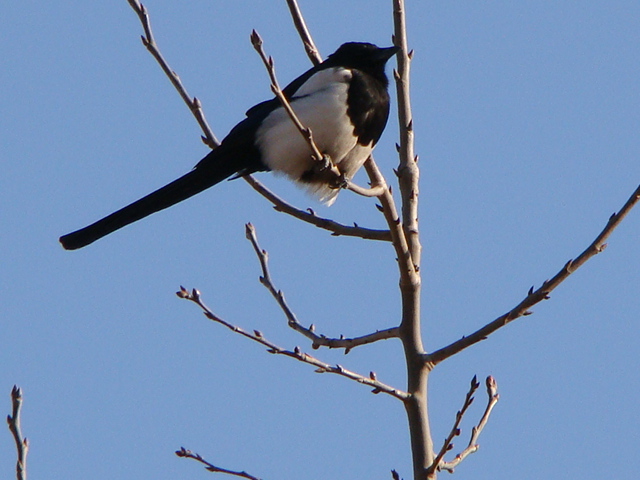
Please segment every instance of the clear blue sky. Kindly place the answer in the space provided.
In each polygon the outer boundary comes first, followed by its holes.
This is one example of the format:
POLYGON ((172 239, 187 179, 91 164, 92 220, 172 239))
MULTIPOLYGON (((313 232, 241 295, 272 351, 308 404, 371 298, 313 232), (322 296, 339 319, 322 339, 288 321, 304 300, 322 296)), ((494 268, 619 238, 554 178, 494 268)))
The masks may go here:
MULTIPOLYGON (((388 478, 392 467, 409 479, 411 467, 404 410, 396 399, 372 395, 360 385, 276 356, 206 320, 195 306, 174 296, 179 284, 198 288, 217 314, 248 329, 256 328, 284 347, 310 349, 303 338, 288 330, 281 312, 258 281, 259 265, 244 235, 244 222, 253 222, 271 259, 272 275, 303 322, 328 335, 359 335, 398 323, 399 305, 394 255, 389 245, 335 237, 278 213, 241 181, 229 182, 76 252, 62 251, 57 236, 91 222, 186 172, 206 153, 197 124, 139 40, 141 28, 127 2, 26 2, 5 2, 0 17, 0 223, 0 339, 0 410, 9 414, 9 393, 14 382, 24 389, 23 428, 33 445, 29 458, 30 478, 154 479, 213 478, 196 463, 176 458, 172 452, 182 445, 227 468, 244 469, 264 479, 388 478)), ((421 158, 425 344, 431 351, 473 331, 506 311, 588 245, 640 182, 640 3, 617 1, 408 2, 410 44, 415 50, 412 90, 417 150, 421 158)), ((430 407, 436 445, 441 445, 473 375, 497 377, 502 398, 480 440, 481 449, 458 468, 459 479, 637 478, 640 309, 640 211, 634 211, 613 236, 606 251, 589 262, 528 316, 438 367, 431 378, 430 407)), ((239 0, 232 2, 147 0, 158 43, 192 95, 200 97, 215 134, 222 138, 250 106, 270 96, 266 73, 248 41, 253 27, 261 33, 283 85, 309 66, 282 1, 239 0)), ((324 56, 346 40, 391 44, 391 1, 300 1, 310 27, 324 56)), ((389 341, 350 352, 320 351, 318 357, 364 373, 375 370, 382 381, 404 387, 403 359, 399 342, 389 341)), ((327 210, 284 182, 263 174, 259 177, 292 202, 344 222, 383 227, 373 201, 346 192, 327 210)), ((392 180, 398 124, 393 118, 377 150, 377 161, 392 180)), ((12 476, 15 454, 9 432, 0 435, 0 477, 12 476)), ((481 394, 463 426, 463 444, 485 401, 481 394)))

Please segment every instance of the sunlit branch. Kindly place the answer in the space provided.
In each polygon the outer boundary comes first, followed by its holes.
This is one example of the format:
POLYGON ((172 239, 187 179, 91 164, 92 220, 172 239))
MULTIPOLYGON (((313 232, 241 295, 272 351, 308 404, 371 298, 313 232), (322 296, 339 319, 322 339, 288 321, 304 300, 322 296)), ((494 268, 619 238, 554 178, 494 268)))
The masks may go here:
POLYGON ((22 436, 20 414, 21 416, 22 399, 23 399, 21 389, 14 385, 11 392, 12 408, 12 413, 7 416, 7 423, 15 442, 17 451, 16 472, 16 476, 17 480, 27 480, 27 456, 29 448, 29 443, 27 439, 22 436))
POLYGON ((244 178, 256 191, 262 195, 274 205, 275 210, 285 213, 305 222, 326 230, 332 232, 334 236, 349 236, 362 238, 372 240, 387 241, 391 241, 391 233, 387 230, 380 230, 361 227, 356 225, 352 226, 344 225, 329 219, 317 216, 313 210, 300 210, 286 202, 269 190, 261 183, 252 176, 245 176, 244 178))
POLYGON ((499 395, 497 392, 497 383, 493 377, 488 376, 485 383, 487 389, 488 401, 485 410, 478 424, 472 428, 472 432, 470 440, 466 448, 460 453, 450 462, 441 461, 437 466, 438 470, 445 470, 450 473, 454 473, 454 468, 462 462, 469 454, 474 453, 478 450, 479 446, 477 443, 479 436, 489 420, 490 415, 494 407, 497 403, 499 399, 499 395))
POLYGON ((251 333, 226 321, 212 312, 212 310, 203 303, 199 291, 195 289, 188 291, 183 286, 177 294, 180 298, 184 298, 197 304, 203 311, 206 317, 226 327, 232 331, 256 342, 266 347, 268 352, 274 354, 283 355, 317 367, 315 373, 333 373, 355 381, 373 388, 372 393, 385 393, 404 401, 409 397, 407 393, 397 389, 378 381, 375 374, 371 372, 370 376, 366 377, 344 368, 340 365, 331 365, 301 351, 299 347, 295 347, 293 351, 282 348, 265 338, 260 331, 255 330, 251 333))
POLYGON ((449 345, 432 353, 424 355, 424 360, 434 365, 446 359, 472 345, 487 338, 490 334, 503 327, 517 318, 531 314, 530 308, 540 302, 549 298, 549 294, 564 281, 575 271, 592 257, 606 249, 606 240, 636 204, 640 198, 640 185, 619 211, 611 216, 603 230, 595 239, 576 259, 568 261, 553 278, 547 280, 535 291, 532 286, 526 297, 516 306, 511 310, 468 336, 463 337, 449 345))
POLYGON ((346 339, 342 337, 338 339, 331 338, 315 333, 315 329, 313 325, 308 328, 304 327, 298 320, 295 314, 288 305, 284 297, 284 293, 276 288, 272 281, 270 272, 268 266, 268 255, 267 251, 261 248, 258 242, 256 232, 254 226, 250 223, 246 225, 246 237, 251 242, 255 252, 261 265, 262 275, 260 279, 261 284, 266 287, 277 302, 287 319, 289 327, 305 336, 311 340, 314 349, 324 346, 331 348, 345 348, 345 353, 347 353, 353 348, 358 346, 372 343, 381 340, 398 337, 398 331, 397 327, 387 329, 359 337, 346 339))
POLYGON ((128 0, 129 4, 137 14, 143 27, 145 34, 141 38, 144 45, 157 61, 196 119, 205 135, 202 138, 203 142, 211 148, 217 147, 219 143, 208 124, 205 117, 200 100, 195 97, 190 97, 176 72, 171 69, 161 53, 156 43, 151 29, 149 16, 145 6, 137 0, 128 0))
POLYGON ((296 0, 287 0, 287 4, 289 8, 295 26, 301 39, 306 52, 309 58, 314 65, 316 65, 322 62, 322 58, 311 36, 296 0))

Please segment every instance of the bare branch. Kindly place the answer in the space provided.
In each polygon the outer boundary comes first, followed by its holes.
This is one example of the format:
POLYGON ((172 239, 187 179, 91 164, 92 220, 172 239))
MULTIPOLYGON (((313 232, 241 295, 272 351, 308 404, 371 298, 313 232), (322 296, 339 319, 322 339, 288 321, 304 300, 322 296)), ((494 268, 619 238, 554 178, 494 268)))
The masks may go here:
POLYGON ((261 284, 266 287, 277 302, 287 318, 289 327, 309 338, 312 342, 312 346, 315 350, 321 346, 326 346, 330 348, 345 348, 345 353, 347 353, 356 346, 368 344, 381 340, 398 337, 398 328, 396 327, 379 331, 360 337, 347 339, 343 338, 338 339, 328 338, 323 335, 319 335, 315 333, 313 325, 308 328, 304 327, 298 320, 295 314, 288 305, 282 291, 277 289, 272 281, 268 265, 268 252, 260 247, 257 238, 255 228, 250 222, 246 226, 246 237, 252 244, 261 265, 262 273, 260 280, 261 284))
POLYGON ((275 67, 273 58, 265 53, 263 47, 263 42, 257 31, 253 30, 251 36, 251 43, 260 56, 266 68, 270 78, 271 84, 271 89, 278 99, 294 124, 308 144, 311 149, 314 160, 321 163, 321 169, 331 169, 337 178, 341 175, 339 171, 332 162, 330 158, 322 153, 314 142, 312 132, 309 128, 304 126, 297 116, 291 105, 281 89, 275 73, 275 67))
POLYGON ((178 457, 194 459, 204 465, 206 470, 216 473, 222 473, 234 476, 245 478, 251 480, 260 480, 259 478, 249 474, 244 471, 237 471, 229 470, 224 468, 218 467, 203 459, 199 454, 192 452, 182 447, 177 451, 175 453, 178 457))
POLYGON ((20 418, 22 402, 22 391, 15 384, 11 392, 12 408, 12 414, 7 416, 7 423, 15 442, 17 451, 16 474, 17 480, 27 480, 27 474, 26 469, 27 465, 27 456, 29 448, 29 443, 27 439, 22 436, 21 429, 21 423, 20 418))
POLYGON ((301 351, 299 347, 295 347, 293 351, 284 349, 269 341, 259 331, 255 330, 252 334, 226 321, 213 313, 201 300, 200 292, 194 289, 190 292, 183 287, 176 294, 181 298, 194 302, 202 309, 206 317, 226 327, 234 332, 261 344, 266 347, 268 352, 274 354, 283 355, 317 367, 315 373, 333 373, 355 381, 373 388, 372 393, 385 393, 401 400, 406 401, 409 396, 407 393, 397 389, 378 381, 374 374, 366 377, 346 369, 340 365, 331 365, 301 351))
MULTIPOLYGON (((421 250, 418 225, 418 213, 419 173, 414 149, 413 123, 410 105, 409 85, 411 53, 408 48, 405 7, 405 0, 392 0, 394 27, 393 44, 401 49, 396 56, 398 65, 394 75, 398 102, 399 142, 397 146, 399 155, 399 167, 397 172, 402 202, 402 236, 398 235, 394 239, 400 267, 400 288, 402 299, 401 339, 406 359, 408 392, 413 400, 406 405, 410 434, 414 479, 435 478, 435 471, 428 475, 428 470, 434 463, 434 450, 429 421, 427 405, 427 379, 432 366, 421 361, 424 351, 422 339, 420 299, 421 283, 420 264, 421 250)), ((400 222, 396 212, 385 212, 385 219, 400 222)))
POLYGON ((417 165, 418 159, 414 151, 414 141, 413 122, 410 97, 410 63, 414 52, 409 50, 406 29, 406 21, 404 0, 393 0, 394 20, 394 30, 393 43, 402 49, 397 55, 398 67, 394 72, 398 102, 398 114, 400 129, 400 140, 398 148, 400 163, 398 170, 398 175, 402 201, 402 209, 403 225, 414 263, 420 266, 421 249, 418 226, 419 169, 417 165))
POLYGON ((369 188, 365 188, 357 185, 348 180, 346 187, 349 190, 359 195, 367 197, 379 197, 385 195, 385 187, 380 185, 373 186, 369 188))
POLYGON ((323 229, 333 232, 334 237, 340 235, 364 238, 364 239, 384 241, 391 241, 391 233, 387 230, 382 230, 370 229, 357 226, 349 226, 341 224, 329 219, 319 217, 310 209, 306 211, 298 209, 289 204, 269 190, 251 175, 248 175, 243 177, 256 191, 262 195, 274 205, 275 210, 288 214, 298 219, 316 226, 323 229))
POLYGON ((195 97, 190 97, 176 72, 172 70, 161 53, 156 43, 151 29, 149 16, 146 7, 137 0, 127 0, 138 16, 145 32, 141 38, 143 44, 156 60, 193 114, 204 134, 202 138, 203 142, 211 148, 216 148, 220 143, 213 133, 206 120, 200 100, 195 97))
POLYGON ((453 440, 455 437, 460 435, 460 424, 464 415, 469 407, 473 402, 474 398, 473 396, 479 386, 479 383, 475 375, 471 381, 470 388, 465 398, 462 408, 456 414, 456 418, 453 426, 449 434, 445 440, 442 447, 432 464, 427 470, 427 475, 431 475, 439 466, 446 453, 453 448, 453 440))
POLYGON ((468 446, 450 462, 441 462, 438 466, 438 470, 445 470, 450 473, 454 473, 454 468, 466 458, 469 454, 474 453, 478 450, 479 446, 477 443, 478 438, 488 421, 491 413, 494 407, 497 403, 499 399, 499 395, 497 392, 497 383, 492 376, 488 376, 485 383, 487 388, 488 402, 482 417, 477 426, 473 426, 471 437, 468 446))
MULTIPOLYGON (((212 149, 219 146, 219 142, 207 122, 199 99, 195 97, 191 98, 176 72, 171 68, 159 49, 152 32, 148 12, 145 6, 137 0, 128 0, 129 4, 137 14, 144 29, 145 35, 141 37, 143 44, 156 60, 196 119, 204 134, 202 141, 212 149)), ((275 205, 278 210, 292 215, 302 220, 333 232, 337 235, 355 236, 368 239, 381 240, 390 240, 388 233, 381 230, 373 230, 344 226, 330 220, 323 219, 296 209, 282 200, 250 176, 242 177, 255 189, 275 205)), ((377 194, 376 188, 365 189, 345 180, 345 187, 361 195, 369 196, 377 194)), ((300 12, 295 0, 288 0, 296 26, 300 23, 306 29, 300 12)), ((308 39, 310 46, 317 55, 317 50, 307 31, 303 39, 306 48, 308 39)), ((341 176, 338 171, 337 176, 341 176)))
POLYGON ((405 234, 402 228, 401 223, 390 188, 387 184, 372 156, 371 155, 363 165, 370 179, 372 185, 376 185, 384 188, 384 193, 379 198, 381 205, 382 212, 389 227, 392 241, 398 259, 401 281, 401 283, 412 284, 419 282, 418 272, 415 265, 412 260, 405 234))
POLYGON ((296 127, 310 147, 312 152, 312 157, 316 162, 316 167, 319 172, 331 171, 335 178, 332 182, 334 188, 345 188, 354 192, 360 195, 369 197, 382 195, 382 188, 375 185, 369 189, 354 184, 351 180, 346 178, 333 162, 329 156, 320 151, 313 138, 313 134, 311 129, 303 125, 297 116, 291 104, 284 94, 279 85, 275 72, 275 68, 273 58, 265 53, 263 47, 263 42, 256 30, 252 30, 251 41, 254 48, 260 56, 268 72, 271 83, 271 89, 278 99, 296 127))
POLYGON ((287 4, 289 8, 295 26, 301 39, 306 52, 309 58, 314 65, 318 65, 322 62, 322 58, 312 38, 296 0, 287 0, 287 4))
POLYGON ((605 249, 606 245, 605 241, 622 221, 640 199, 640 185, 619 211, 610 217, 605 227, 592 243, 574 260, 569 260, 564 266, 551 280, 547 280, 536 290, 530 289, 527 296, 514 308, 470 335, 462 338, 445 347, 430 354, 424 355, 424 360, 434 365, 478 342, 485 339, 489 335, 517 318, 531 314, 530 308, 540 302, 549 298, 549 294, 581 266, 591 258, 605 249))

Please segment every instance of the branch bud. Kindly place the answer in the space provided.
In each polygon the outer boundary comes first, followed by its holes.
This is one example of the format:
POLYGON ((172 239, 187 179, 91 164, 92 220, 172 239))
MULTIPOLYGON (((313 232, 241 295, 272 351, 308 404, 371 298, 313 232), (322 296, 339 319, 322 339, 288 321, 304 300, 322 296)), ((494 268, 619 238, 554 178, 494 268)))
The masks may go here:
POLYGON ((487 392, 489 396, 494 397, 497 393, 497 382, 494 377, 490 376, 486 377, 486 382, 487 392))
POLYGON ((254 28, 250 36, 251 42, 254 47, 254 48, 258 48, 262 46, 263 43, 261 38, 257 31, 254 28))

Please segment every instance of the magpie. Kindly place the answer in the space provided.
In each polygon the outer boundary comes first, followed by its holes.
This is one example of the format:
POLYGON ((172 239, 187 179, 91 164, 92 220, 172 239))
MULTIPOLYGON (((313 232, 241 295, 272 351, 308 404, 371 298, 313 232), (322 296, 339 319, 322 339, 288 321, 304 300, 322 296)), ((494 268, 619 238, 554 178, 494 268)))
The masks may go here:
MULTIPOLYGON (((158 190, 90 225, 60 238, 61 245, 68 250, 79 249, 127 225, 184 200, 230 177, 234 178, 260 171, 272 171, 285 175, 303 186, 327 205, 332 205, 338 194, 335 171, 319 168, 307 142, 297 129, 278 99, 274 98, 253 106, 246 113, 246 118, 236 125, 217 147, 207 155, 188 173, 158 190)), ((386 126, 389 113, 388 81, 385 71, 386 62, 400 49, 396 47, 381 48, 369 43, 350 42, 342 45, 323 62, 308 70, 284 88, 283 92, 303 125, 311 129, 314 140, 321 153, 328 155, 343 179, 349 180, 365 162, 386 126)))

